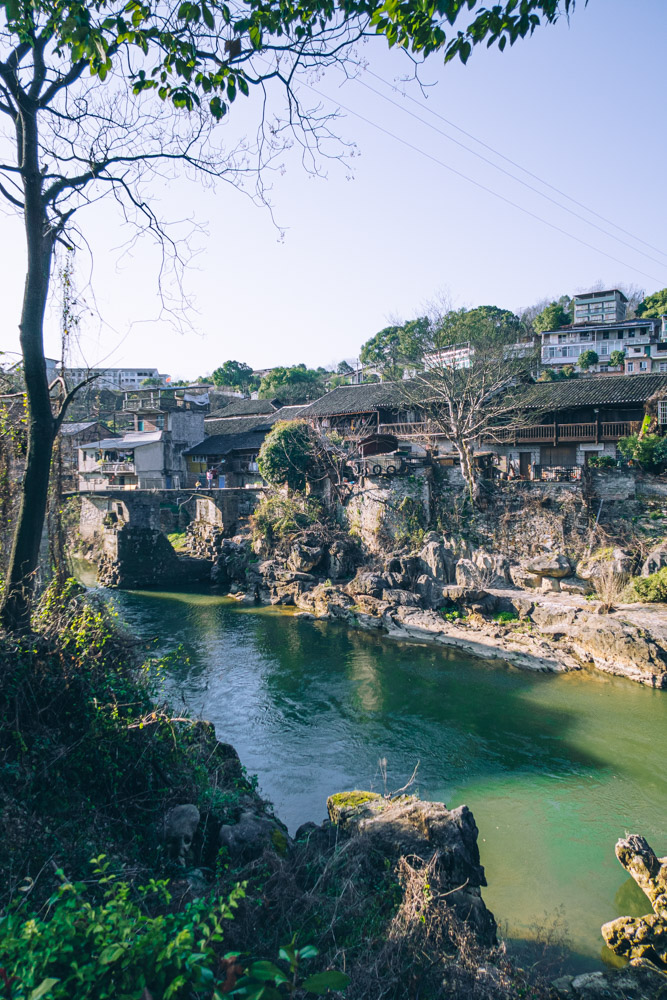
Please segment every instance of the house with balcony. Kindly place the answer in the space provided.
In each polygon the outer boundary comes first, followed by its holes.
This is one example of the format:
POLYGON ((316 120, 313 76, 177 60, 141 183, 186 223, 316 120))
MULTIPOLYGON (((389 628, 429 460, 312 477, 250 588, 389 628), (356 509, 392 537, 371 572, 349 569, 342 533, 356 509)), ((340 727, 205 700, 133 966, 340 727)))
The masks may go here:
POLYGON ((629 375, 667 372, 667 316, 655 319, 639 319, 608 322, 592 322, 582 321, 542 334, 541 362, 544 367, 557 371, 566 366, 577 366, 581 354, 587 351, 594 351, 600 360, 589 370, 602 374, 622 373, 629 375), (622 365, 612 365, 611 356, 616 352, 621 352, 623 356, 622 365))
POLYGON ((126 393, 123 402, 123 412, 132 417, 135 428, 118 439, 105 438, 84 444, 79 450, 79 490, 130 489, 161 489, 180 488, 186 485, 187 471, 186 451, 205 436, 204 418, 210 408, 207 393, 190 392, 186 386, 168 389, 143 389, 126 393))
POLYGON ((90 379, 94 377, 96 387, 110 389, 118 391, 127 391, 140 388, 143 382, 148 379, 154 382, 165 385, 169 382, 170 376, 159 372, 156 368, 145 367, 139 368, 68 367, 64 369, 64 377, 70 387, 90 379))
MULTIPOLYGON (((499 426, 479 439, 474 450, 479 460, 492 464, 501 475, 529 479, 580 479, 582 469, 592 455, 606 455, 617 459, 617 443, 622 438, 639 431, 648 408, 657 413, 659 424, 667 430, 667 373, 643 373, 635 375, 617 375, 606 378, 579 378, 531 384, 515 388, 517 418, 499 426)), ((407 445, 411 454, 442 465, 458 464, 456 452, 443 429, 420 409, 418 403, 410 403, 404 384, 382 383, 376 386, 340 387, 303 409, 299 415, 316 423, 324 430, 334 430, 359 447, 361 454, 385 452, 405 450, 407 445)))

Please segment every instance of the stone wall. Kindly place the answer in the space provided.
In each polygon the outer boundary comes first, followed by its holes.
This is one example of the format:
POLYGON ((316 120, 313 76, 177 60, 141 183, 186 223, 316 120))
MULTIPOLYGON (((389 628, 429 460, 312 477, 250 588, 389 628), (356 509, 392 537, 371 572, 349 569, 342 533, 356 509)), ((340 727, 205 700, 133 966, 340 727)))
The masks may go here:
POLYGON ((390 477, 364 477, 356 487, 345 508, 348 527, 351 534, 359 538, 365 549, 371 553, 390 551, 405 543, 420 530, 427 527, 432 517, 431 502, 430 468, 417 468, 415 475, 390 477))

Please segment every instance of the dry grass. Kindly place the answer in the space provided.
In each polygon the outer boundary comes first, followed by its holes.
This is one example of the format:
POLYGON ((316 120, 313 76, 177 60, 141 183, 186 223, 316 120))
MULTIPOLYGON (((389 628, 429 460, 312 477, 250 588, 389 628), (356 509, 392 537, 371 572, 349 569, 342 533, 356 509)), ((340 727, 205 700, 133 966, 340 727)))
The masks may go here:
POLYGON ((614 610, 615 604, 619 602, 628 582, 629 575, 617 572, 611 562, 601 563, 599 572, 591 579, 596 595, 602 604, 601 611, 608 613, 614 610))

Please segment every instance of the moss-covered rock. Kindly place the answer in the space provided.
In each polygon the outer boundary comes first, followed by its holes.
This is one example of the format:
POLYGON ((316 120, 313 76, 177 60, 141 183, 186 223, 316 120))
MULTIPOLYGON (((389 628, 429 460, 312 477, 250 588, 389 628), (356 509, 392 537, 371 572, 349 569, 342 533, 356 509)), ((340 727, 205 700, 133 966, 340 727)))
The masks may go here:
POLYGON ((327 807, 329 818, 333 824, 344 826, 353 814, 359 817, 360 813, 364 815, 372 815, 378 812, 384 801, 383 797, 379 794, 367 791, 354 790, 334 794, 327 799, 327 807))

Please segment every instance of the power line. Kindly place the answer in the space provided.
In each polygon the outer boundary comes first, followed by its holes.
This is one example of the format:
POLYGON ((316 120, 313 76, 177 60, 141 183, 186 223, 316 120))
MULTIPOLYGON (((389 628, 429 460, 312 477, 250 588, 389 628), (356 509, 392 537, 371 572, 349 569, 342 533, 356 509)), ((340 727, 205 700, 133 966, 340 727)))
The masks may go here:
POLYGON ((523 180, 482 154, 456 139, 434 125, 372 87, 360 78, 354 78, 356 82, 385 101, 426 126, 456 145, 470 153, 510 178, 591 227, 659 265, 661 267, 665 267, 665 261, 661 261, 649 254, 635 247, 630 243, 606 229, 591 221, 579 213, 569 208, 531 184, 523 180))
MULTIPOLYGON (((393 84, 366 67, 365 72, 409 101, 480 145, 508 163, 592 215, 664 257, 667 257, 667 253, 659 248, 637 236, 579 201, 533 172, 499 151, 489 144, 459 126, 438 112, 422 103, 393 84)), ((439 133, 492 165, 514 179, 519 183, 525 183, 493 162, 488 160, 480 154, 461 143, 445 133, 439 133)), ((612 234, 606 233, 608 235, 631 248, 635 252, 644 253, 612 234)), ((390 100, 371 88, 359 78, 355 78, 357 82, 361 83, 385 100, 390 100)), ((588 220, 583 219, 588 224, 605 232, 607 232, 588 220)), ((553 202, 566 211, 572 211, 566 207, 555 202, 553 202)), ((549 198, 544 193, 537 191, 542 197, 549 198)), ((652 260, 656 260, 649 255, 643 254, 652 260)), ((403 108, 406 113, 413 114, 403 108)), ((529 185, 531 190, 537 190, 529 185)), ((571 213, 580 218, 576 213, 571 213)), ((664 266, 662 262, 656 262, 664 266)))
POLYGON ((482 183, 470 177, 438 158, 350 108, 309 84, 302 82, 301 84, 321 98, 337 105, 349 114, 355 117, 410 149, 420 154, 440 166, 471 184, 527 215, 595 252, 599 253, 619 264, 636 272, 659 284, 663 281, 643 271, 639 268, 622 260, 553 223, 482 183))

